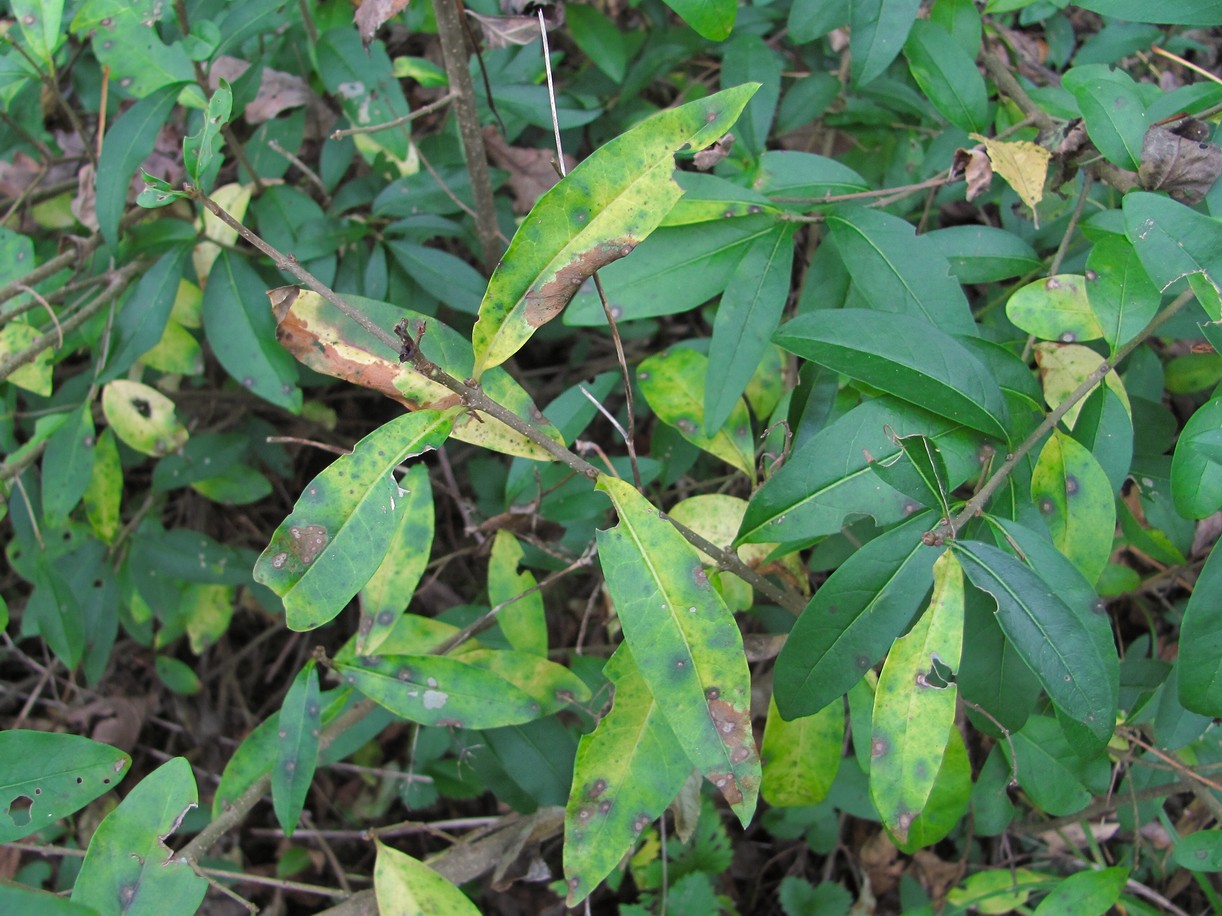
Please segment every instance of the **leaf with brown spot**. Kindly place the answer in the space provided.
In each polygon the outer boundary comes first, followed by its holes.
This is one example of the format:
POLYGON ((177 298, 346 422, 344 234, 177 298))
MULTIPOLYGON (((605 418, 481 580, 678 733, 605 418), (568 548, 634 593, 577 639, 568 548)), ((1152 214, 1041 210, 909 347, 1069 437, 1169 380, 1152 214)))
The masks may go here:
POLYGON ((625 255, 654 230, 683 192, 673 179, 673 153, 685 147, 701 149, 725 133, 759 85, 748 83, 658 114, 600 148, 539 199, 515 235, 491 279, 472 336, 475 355, 475 378, 509 358, 527 342, 537 327, 560 312, 592 272, 625 255))
POLYGON ((1202 200, 1222 173, 1222 148, 1208 141, 1210 134, 1208 129, 1202 134, 1198 127, 1202 122, 1190 120, 1174 130, 1156 125, 1149 128, 1145 134, 1138 173, 1140 185, 1147 190, 1164 190, 1177 200, 1187 204, 1194 204, 1202 200))
POLYGON ((596 486, 610 496, 619 516, 619 526, 598 533, 599 558, 626 640, 641 673, 661 708, 677 741, 697 769, 719 790, 745 826, 757 804, 761 771, 750 719, 750 677, 736 620, 703 572, 699 555, 648 501, 622 480, 602 476, 596 486))
POLYGON ((664 813, 691 773, 693 766, 675 738, 665 716, 626 645, 621 645, 604 667, 604 674, 615 684, 614 705, 593 732, 580 738, 570 794, 565 813, 564 869, 568 891, 567 906, 576 906, 618 865, 640 836, 642 818, 646 826, 664 813))
MULTIPOLYGON (((461 404, 460 396, 423 376, 409 365, 400 363, 384 344, 317 293, 287 285, 267 292, 276 321, 278 341, 299 361, 318 372, 376 390, 412 410, 427 409, 444 410, 461 404)), ((389 331, 403 318, 413 330, 423 321, 426 331, 419 344, 424 355, 452 376, 461 379, 470 376, 472 365, 471 346, 462 336, 437 319, 368 298, 346 295, 345 300, 377 325, 389 331)), ((538 460, 552 460, 549 452, 494 418, 467 412, 456 419, 451 437, 510 455, 538 460)), ((486 394, 558 442, 561 434, 542 416, 527 393, 502 369, 487 374, 482 383, 486 394)))

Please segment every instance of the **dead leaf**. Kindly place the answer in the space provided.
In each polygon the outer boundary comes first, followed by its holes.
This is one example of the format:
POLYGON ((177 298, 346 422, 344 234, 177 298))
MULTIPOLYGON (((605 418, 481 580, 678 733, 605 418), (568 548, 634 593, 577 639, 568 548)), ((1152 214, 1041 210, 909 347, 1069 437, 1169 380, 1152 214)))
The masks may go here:
MULTIPOLYGON (((246 122, 253 125, 268 121, 287 109, 310 105, 316 99, 305 80, 292 74, 264 67, 261 75, 259 88, 254 99, 244 108, 243 117, 246 122)), ((229 56, 221 56, 210 66, 209 81, 215 91, 222 78, 231 83, 244 74, 251 66, 248 62, 229 56)))
POLYGON ((696 169, 702 171, 709 171, 729 154, 735 139, 733 133, 728 133, 705 149, 695 153, 693 157, 693 163, 696 169))
POLYGON ((930 849, 920 849, 913 854, 914 869, 917 873, 921 884, 935 903, 943 899, 950 888, 958 883, 966 871, 964 862, 956 860, 948 861, 940 858, 930 849))
MULTIPOLYGON (((509 15, 497 16, 482 15, 467 8, 466 13, 478 22, 483 33, 485 44, 489 49, 528 44, 539 37, 539 18, 533 11, 527 14, 526 9, 533 4, 512 0, 503 0, 501 7, 509 15)), ((543 10, 544 26, 550 32, 564 24, 564 6, 559 3, 540 3, 532 5, 543 10)))
POLYGON ((78 733, 100 742, 111 745, 129 753, 135 746, 146 719, 151 713, 155 705, 153 698, 147 695, 130 698, 119 696, 101 698, 74 710, 69 714, 68 719, 76 728, 78 733))
POLYGON ((1177 200, 1187 204, 1194 204, 1202 200, 1222 173, 1222 149, 1207 141, 1211 134, 1208 126, 1194 119, 1189 119, 1173 130, 1157 125, 1151 126, 1145 134, 1138 177, 1142 187, 1148 190, 1164 190, 1177 200))
POLYGON ((388 20, 399 13, 407 4, 409 0, 363 0, 354 15, 354 20, 358 27, 363 44, 368 47, 371 42, 376 31, 388 20))
POLYGON ((1034 211, 1037 205, 1042 199, 1051 153, 1040 145, 1027 141, 1004 141, 992 140, 973 133, 972 137, 983 144, 992 164, 993 171, 1013 188, 1024 203, 1034 211))
POLYGON ((967 183, 966 198, 968 202, 973 200, 989 188, 993 174, 992 165, 982 146, 969 149, 957 149, 954 157, 951 169, 951 177, 963 177, 967 183))
POLYGON ((1097 843, 1101 844, 1111 839, 1119 831, 1119 825, 1116 821, 1089 825, 1091 840, 1087 840, 1087 834, 1082 823, 1068 824, 1057 829, 1043 832, 1037 835, 1053 854, 1069 850, 1086 850, 1097 843))
POLYGON ((83 225, 96 232, 99 227, 96 215, 96 204, 95 171, 92 163, 86 163, 80 170, 78 177, 78 191, 71 204, 71 211, 76 219, 83 225))
POLYGON ((904 862, 899 859, 899 851, 884 831, 879 831, 867 839, 859 848, 859 857, 862 868, 868 878, 870 886, 876 896, 883 896, 897 886, 904 869, 904 862))
MULTIPOLYGON (((553 163, 554 157, 553 151, 510 146, 495 128, 489 127, 484 131, 486 148, 494 165, 509 172, 509 184, 514 194, 514 211, 523 214, 529 212, 537 200, 558 181, 559 176, 553 163)), ((576 159, 566 154, 565 159, 566 172, 576 166, 576 159)))

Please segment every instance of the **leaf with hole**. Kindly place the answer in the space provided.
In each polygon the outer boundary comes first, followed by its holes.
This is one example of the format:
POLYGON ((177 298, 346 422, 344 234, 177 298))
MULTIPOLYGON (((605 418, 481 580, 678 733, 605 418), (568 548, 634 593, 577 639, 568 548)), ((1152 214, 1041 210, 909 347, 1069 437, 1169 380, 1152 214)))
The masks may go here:
POLYGON ((474 377, 514 355, 540 326, 559 314, 583 282, 598 269, 630 253, 656 227, 682 192, 672 177, 674 153, 682 148, 702 149, 726 133, 758 86, 752 84, 724 91, 655 115, 597 150, 539 199, 520 227, 490 281, 472 335, 475 358, 474 377))
POLYGON ((164 840, 175 832, 198 800, 196 782, 187 759, 175 756, 141 780, 115 809, 108 814, 95 831, 74 886, 71 899, 105 912, 126 912, 193 912, 202 902, 208 887, 206 879, 196 873, 188 862, 176 860, 164 840))
POLYGON ((341 457, 308 484, 291 513, 277 529, 255 565, 254 579, 272 589, 284 602, 288 627, 297 630, 311 630, 334 618, 375 573, 389 549, 401 514, 411 503, 400 500, 400 489, 393 470, 408 457, 439 447, 447 437, 456 411, 445 412, 421 411, 396 418, 359 441, 351 454, 341 457))
POLYGON ((760 764, 750 721, 750 680, 737 623, 708 579, 697 553, 655 508, 626 482, 603 475, 595 486, 610 496, 620 518, 616 528, 598 531, 599 559, 630 650, 653 695, 658 698, 676 739, 698 770, 719 790, 744 825, 749 822, 758 800, 760 764))
POLYGON ((75 735, 17 729, 0 732, 0 782, 5 788, 0 817, 0 842, 12 842, 43 829, 59 818, 67 817, 119 784, 130 766, 130 756, 116 748, 75 735), (31 768, 30 761, 36 761, 38 766, 31 768))
POLYGON ((101 399, 103 412, 110 427, 124 444, 138 452, 155 457, 167 454, 181 448, 188 438, 188 432, 177 416, 174 402, 159 391, 141 383, 118 378, 104 386, 101 399))

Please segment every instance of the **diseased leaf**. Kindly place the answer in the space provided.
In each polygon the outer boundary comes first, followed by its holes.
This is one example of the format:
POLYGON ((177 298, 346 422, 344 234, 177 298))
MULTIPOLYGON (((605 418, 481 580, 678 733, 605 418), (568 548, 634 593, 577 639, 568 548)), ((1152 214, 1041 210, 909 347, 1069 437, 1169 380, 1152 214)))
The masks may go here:
POLYGON ((924 320, 901 314, 888 314, 863 308, 814 311, 785 323, 774 336, 774 342, 795 354, 917 405, 981 431, 1004 439, 1007 435, 1008 412, 998 384, 986 367, 956 340, 924 320))
POLYGON ((357 25, 363 43, 368 47, 378 29, 386 22, 395 16, 408 4, 408 0, 362 0, 354 15, 354 20, 357 25))
POLYGON ((358 442, 351 454, 341 457, 310 482, 287 519, 279 526, 255 565, 255 580, 270 587, 284 602, 288 627, 298 630, 314 629, 334 618, 375 573, 389 548, 400 516, 410 503, 398 501, 400 489, 392 471, 406 458, 442 445, 449 432, 455 412, 421 411, 395 418, 358 442))
POLYGON ((692 764, 674 736, 660 704, 655 699, 625 643, 620 645, 604 667, 604 673, 615 685, 613 706, 594 731, 580 738, 565 817, 564 867, 570 907, 578 905, 622 860, 646 827, 663 814, 692 771, 692 764))
POLYGON ((433 916, 479 916, 479 910, 461 890, 429 866, 376 840, 377 854, 374 870, 374 888, 379 912, 383 914, 401 914, 427 913, 433 916))
POLYGON ((847 692, 885 654, 895 638, 903 632, 923 604, 932 582, 932 568, 940 550, 922 544, 921 534, 936 522, 932 512, 924 512, 870 541, 850 556, 820 587, 795 624, 776 662, 773 689, 780 714, 790 719, 817 712, 847 692))
POLYGON ((840 766, 845 736, 845 715, 843 703, 832 702, 814 714, 787 721, 782 718, 773 698, 769 706, 761 748, 762 774, 761 795, 769 805, 776 807, 793 807, 819 804, 826 798, 840 766))
MULTIPOLYGON (((269 291, 279 341, 294 357, 312 369, 377 391, 413 410, 430 409, 442 410, 459 405, 460 397, 443 386, 428 379, 390 353, 384 344, 317 293, 290 286, 269 291)), ((414 335, 423 323, 425 332, 418 345, 424 355, 455 378, 469 378, 472 365, 471 346, 462 336, 436 318, 396 307, 382 301, 346 294, 344 300, 380 327, 389 330, 404 319, 414 335)), ((538 445, 496 419, 466 411, 456 419, 452 437, 507 454, 548 461, 552 457, 538 445)), ((499 367, 486 373, 481 384, 488 395, 559 442, 561 436, 541 414, 520 385, 499 367)))
POLYGON ((271 781, 273 804, 277 819, 287 836, 291 836, 298 823, 317 763, 321 732, 321 707, 318 676, 315 661, 311 658, 295 678, 282 704, 277 720, 277 748, 275 765, 272 770, 271 781))
POLYGON ((1013 292, 1006 305, 1006 316, 1020 329, 1043 340, 1070 343, 1096 339, 1104 335, 1104 330, 1090 306, 1087 293, 1087 278, 1081 275, 1062 274, 1030 283, 1013 292))
POLYGON ((536 590, 523 597, 517 598, 537 585, 534 575, 528 571, 519 572, 518 567, 524 555, 523 549, 511 532, 503 529, 497 531, 493 543, 488 572, 489 603, 494 607, 500 607, 496 617, 498 626, 512 647, 517 650, 543 656, 547 654, 547 623, 541 593, 536 590))
POLYGON ((603 475, 595 486, 610 495, 621 521, 614 529, 598 532, 599 559, 629 647, 653 695, 658 699, 678 742, 699 771, 722 793, 743 824, 749 823, 759 795, 760 763, 751 728, 749 675, 737 623, 706 576, 699 557, 676 530, 626 482, 603 475))
POLYGON ((753 84, 732 89, 662 112, 599 148, 538 201, 519 229, 491 279, 472 336, 475 355, 474 378, 510 357, 532 336, 536 328, 557 316, 584 280, 601 267, 629 254, 658 224, 682 192, 673 179, 673 153, 682 147, 698 149, 711 143, 727 131, 758 86, 753 84))
POLYGON ((643 395, 660 420, 677 429, 684 439, 742 471, 755 481, 754 453, 750 420, 746 406, 741 397, 737 397, 723 426, 708 434, 704 414, 705 397, 702 389, 710 371, 708 358, 696 351, 681 346, 649 357, 638 366, 636 377, 643 395))
POLYGON ((104 912, 126 912, 193 912, 203 901, 208 884, 186 861, 172 860, 173 853, 163 841, 177 830, 184 816, 197 805, 197 789, 190 765, 184 757, 174 757, 144 778, 96 829, 72 891, 72 900, 104 912))
MULTIPOLYGON (((1086 346, 1075 344, 1037 343, 1034 348, 1034 354, 1038 367, 1046 404, 1051 408, 1055 408, 1086 380, 1089 375, 1098 369, 1103 360, 1098 353, 1086 346)), ((1114 392, 1131 416, 1132 410, 1123 382, 1115 372, 1109 372, 1104 378, 1103 383, 1114 392)), ((1064 414, 1063 421, 1068 428, 1073 430, 1084 405, 1080 400, 1064 414)))
POLYGON ((102 391, 102 409, 110 427, 124 444, 140 453, 156 457, 175 451, 187 441, 189 434, 176 415, 174 402, 157 390, 141 383, 122 379, 118 379, 107 384, 102 391))
POLYGON ((884 664, 875 695, 870 770, 870 793, 886 827, 902 842, 907 842, 913 821, 924 811, 940 769, 954 723, 957 700, 956 676, 962 651, 964 604, 962 569, 949 549, 933 565, 934 590, 930 605, 909 633, 895 641, 884 664))
POLYGON ((427 468, 423 463, 412 465, 400 481, 398 500, 403 504, 400 519, 384 558, 371 578, 360 590, 361 620, 358 630, 357 654, 372 654, 390 634, 408 606, 428 563, 433 542, 435 520, 432 489, 427 468))
POLYGON ((983 144, 989 158, 993 171, 1007 182, 1023 202, 1034 211, 1042 199, 1051 154, 1047 149, 1029 141, 1000 141, 972 133, 971 138, 983 144))
POLYGON ((75 735, 17 729, 0 732, 0 783, 4 788, 0 801, 0 842, 12 842, 50 826, 55 820, 72 814, 119 784, 128 770, 131 760, 127 754, 111 746, 75 735), (29 761, 37 761, 37 768, 31 768, 29 761))
POLYGON ((1083 725, 1099 740, 1106 741, 1114 729, 1118 688, 1114 645, 1110 645, 1110 631, 1105 631, 1109 646, 1102 646, 1098 637, 1103 628, 1093 626, 1089 619, 1098 612, 1095 606, 1080 607, 1078 600, 1069 605, 1036 572, 1012 556, 986 544, 970 541, 957 541, 953 544, 965 571, 974 586, 990 594, 996 602, 998 620, 1008 640, 1014 645, 1059 710, 1083 725))
POLYGON ((1088 450, 1076 440, 1059 430, 1054 430, 1042 448, 1032 473, 1031 486, 1032 498, 1050 530, 1053 545, 1079 568, 1091 584, 1097 581, 1110 556, 1116 523, 1115 503, 1111 484, 1103 469, 1088 450))
POLYGON ((1186 278, 1201 305, 1213 321, 1222 321, 1222 221, 1197 212, 1162 195, 1142 192, 1129 192, 1123 199, 1126 232, 1149 276, 1164 293, 1177 279, 1186 278))

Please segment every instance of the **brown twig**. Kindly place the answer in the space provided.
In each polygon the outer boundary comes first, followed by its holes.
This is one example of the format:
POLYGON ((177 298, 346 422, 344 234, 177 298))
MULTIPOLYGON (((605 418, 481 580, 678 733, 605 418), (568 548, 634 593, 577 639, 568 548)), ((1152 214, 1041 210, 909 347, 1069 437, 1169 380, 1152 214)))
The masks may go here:
POLYGON ((442 108, 458 97, 458 93, 451 91, 440 98, 408 114, 387 122, 370 125, 359 126, 336 130, 329 135, 329 139, 336 140, 349 136, 360 134, 373 133, 400 126, 442 108))

